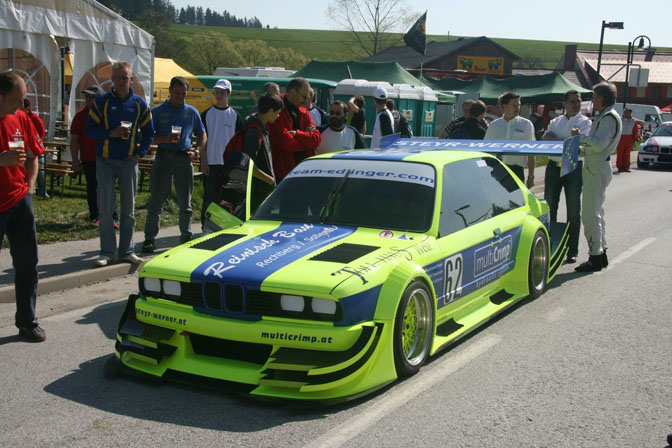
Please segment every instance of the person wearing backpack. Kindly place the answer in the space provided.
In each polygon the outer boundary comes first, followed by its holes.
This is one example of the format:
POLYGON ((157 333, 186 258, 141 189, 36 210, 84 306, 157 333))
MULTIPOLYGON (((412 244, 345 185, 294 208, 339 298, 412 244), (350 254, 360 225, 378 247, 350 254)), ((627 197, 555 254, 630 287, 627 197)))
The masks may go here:
POLYGON ((465 120, 458 124, 456 126, 449 136, 450 139, 483 140, 487 129, 482 124, 486 110, 486 106, 484 102, 479 100, 472 103, 469 110, 469 115, 465 120))
POLYGON ((234 136, 228 144, 225 150, 223 172, 220 178, 221 188, 216 196, 216 201, 230 212, 240 218, 245 219, 245 203, 249 165, 250 160, 254 162, 251 198, 251 212, 253 213, 272 191, 276 184, 274 175, 268 130, 266 126, 275 122, 284 106, 281 98, 274 94, 263 94, 258 103, 258 111, 249 115, 246 119, 242 127, 234 136))
POLYGON ((391 112, 393 119, 393 125, 394 133, 400 133, 402 138, 412 138, 413 134, 411 129, 408 123, 403 115, 399 111, 395 110, 394 100, 387 98, 386 105, 387 109, 391 112))

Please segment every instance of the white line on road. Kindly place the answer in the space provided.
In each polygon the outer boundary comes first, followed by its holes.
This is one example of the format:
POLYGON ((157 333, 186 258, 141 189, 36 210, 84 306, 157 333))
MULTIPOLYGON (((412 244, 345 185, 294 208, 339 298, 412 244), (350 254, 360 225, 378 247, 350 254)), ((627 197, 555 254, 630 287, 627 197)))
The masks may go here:
POLYGON ((643 240, 620 254, 615 258, 609 262, 609 266, 605 270, 610 270, 616 265, 624 261, 632 256, 650 244, 657 240, 652 237, 643 240))
POLYGON ((383 396, 382 399, 361 413, 355 415, 305 446, 305 448, 311 448, 338 447, 355 437, 384 417, 408 402, 413 398, 458 370, 477 357, 481 355, 501 341, 501 336, 495 335, 488 335, 454 356, 449 355, 437 365, 426 371, 422 371, 416 377, 409 380, 398 389, 390 391, 390 393, 383 396))

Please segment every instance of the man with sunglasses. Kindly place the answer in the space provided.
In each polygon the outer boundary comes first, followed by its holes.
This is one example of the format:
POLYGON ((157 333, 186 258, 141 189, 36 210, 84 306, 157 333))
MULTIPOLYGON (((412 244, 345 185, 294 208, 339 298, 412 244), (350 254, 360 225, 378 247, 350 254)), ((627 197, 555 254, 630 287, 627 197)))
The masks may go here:
POLYGON ((130 64, 122 61, 112 64, 112 76, 113 86, 110 92, 97 97, 92 104, 86 124, 86 136, 97 140, 96 157, 96 170, 98 186, 99 231, 101 246, 100 257, 94 262, 98 266, 107 266, 114 258, 116 253, 119 261, 137 264, 143 260, 134 253, 134 243, 135 217, 134 212, 137 189, 138 162, 147 152, 154 137, 154 130, 151 111, 143 98, 134 94, 131 85, 133 79, 130 64), (117 179, 120 193, 120 229, 118 249, 113 219, 115 204, 115 186, 117 179))
POLYGON ((331 105, 329 114, 330 120, 328 125, 323 126, 319 129, 322 136, 321 142, 315 152, 319 154, 351 149, 361 149, 366 147, 363 138, 356 128, 345 123, 348 112, 348 106, 342 101, 337 100, 331 105))

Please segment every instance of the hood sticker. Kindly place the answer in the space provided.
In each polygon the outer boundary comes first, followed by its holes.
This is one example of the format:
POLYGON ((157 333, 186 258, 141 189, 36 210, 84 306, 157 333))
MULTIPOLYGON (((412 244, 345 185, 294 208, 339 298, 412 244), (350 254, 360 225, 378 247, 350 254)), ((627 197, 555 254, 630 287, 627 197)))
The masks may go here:
POLYGON ((199 279, 216 282, 233 282, 259 288, 267 277, 303 257, 323 247, 348 236, 354 233, 357 228, 307 223, 284 223, 275 229, 235 245, 217 254, 196 268, 192 274, 192 280, 199 279))

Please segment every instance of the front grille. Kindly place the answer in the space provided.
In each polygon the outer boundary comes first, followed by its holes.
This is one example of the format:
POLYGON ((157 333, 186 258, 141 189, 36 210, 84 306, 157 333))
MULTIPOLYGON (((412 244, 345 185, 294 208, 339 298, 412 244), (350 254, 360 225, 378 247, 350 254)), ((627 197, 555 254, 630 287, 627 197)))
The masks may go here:
POLYGON ((335 315, 314 313, 311 308, 312 297, 304 297, 305 303, 303 312, 294 312, 286 311, 281 308, 281 294, 254 290, 247 290, 239 285, 218 283, 220 282, 191 283, 181 282, 181 295, 177 297, 168 297, 161 294, 147 294, 143 290, 143 294, 164 299, 198 308, 203 308, 225 314, 244 314, 252 316, 268 316, 299 319, 337 322, 342 319, 342 308, 338 301, 335 315))
POLYGON ((221 309, 221 302, 220 298, 221 294, 220 285, 219 283, 211 282, 206 282, 204 288, 205 302, 208 307, 219 310, 221 309))
POLYGON ((669 154, 671 149, 670 147, 661 147, 660 150, 661 153, 665 154, 669 154))
POLYGON ((242 313, 244 310, 244 297, 243 288, 238 285, 225 285, 225 307, 226 311, 234 313, 242 313))

